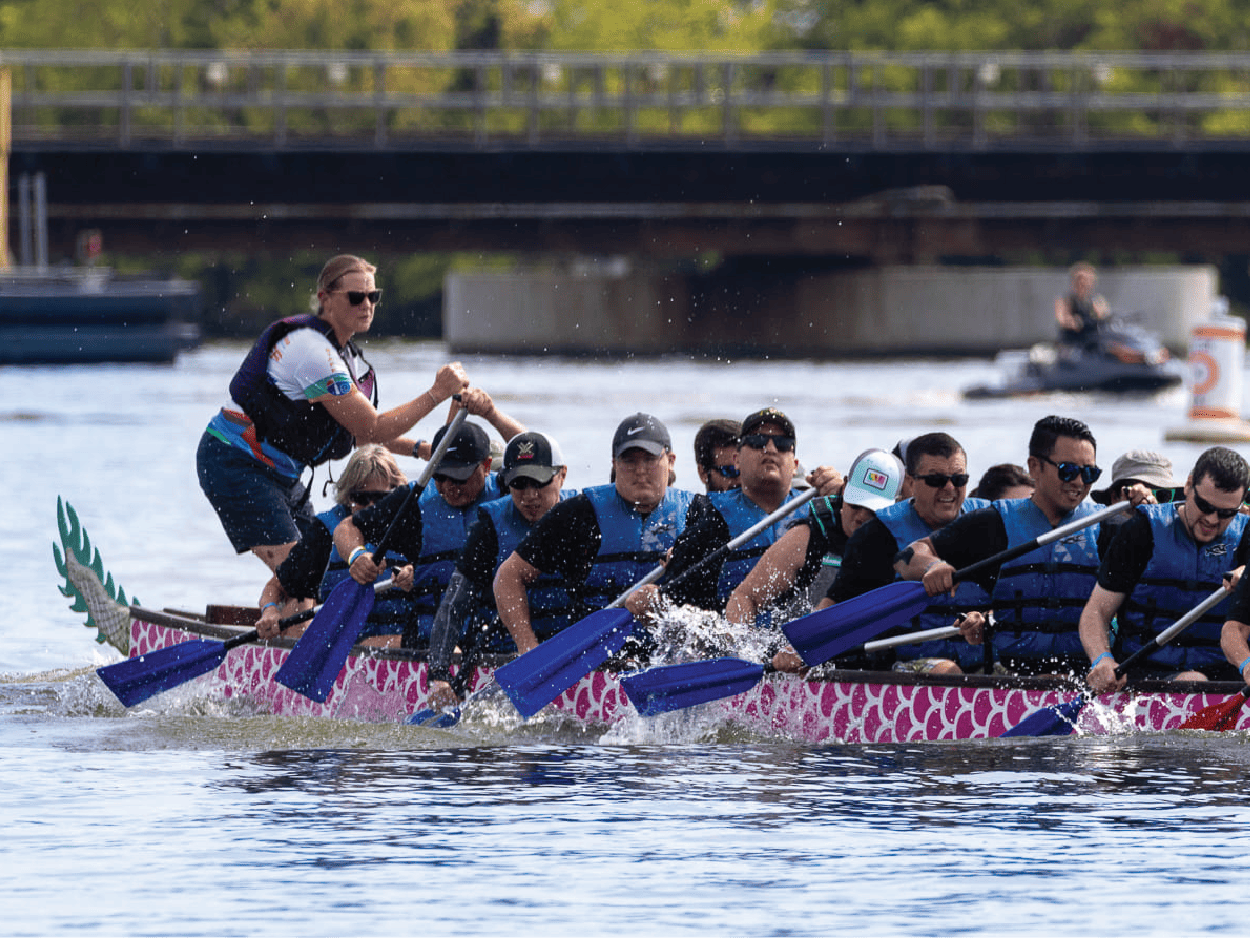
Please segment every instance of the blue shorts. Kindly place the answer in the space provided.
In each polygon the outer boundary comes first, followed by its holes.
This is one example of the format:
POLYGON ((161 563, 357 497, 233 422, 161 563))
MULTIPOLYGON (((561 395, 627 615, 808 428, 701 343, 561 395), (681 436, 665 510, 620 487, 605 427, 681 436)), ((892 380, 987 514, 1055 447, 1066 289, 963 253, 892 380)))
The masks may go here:
POLYGON ((242 554, 255 547, 279 545, 298 541, 315 519, 306 487, 297 479, 293 481, 276 473, 238 448, 228 444, 206 432, 202 437, 197 452, 197 469, 200 485, 222 524, 235 550, 242 554))

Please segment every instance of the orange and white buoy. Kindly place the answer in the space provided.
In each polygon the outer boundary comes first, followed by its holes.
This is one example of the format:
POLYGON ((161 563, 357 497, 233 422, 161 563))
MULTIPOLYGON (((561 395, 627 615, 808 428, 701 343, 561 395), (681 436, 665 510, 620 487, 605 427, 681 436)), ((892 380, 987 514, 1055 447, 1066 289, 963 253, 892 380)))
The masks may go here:
POLYGON ((1246 324, 1244 319, 1227 315, 1227 300, 1220 298, 1216 303, 1211 319, 1194 326, 1191 332, 1188 360, 1190 405, 1186 425, 1165 431, 1165 439, 1173 441, 1225 443, 1250 441, 1250 424, 1241 418, 1246 350, 1246 324))

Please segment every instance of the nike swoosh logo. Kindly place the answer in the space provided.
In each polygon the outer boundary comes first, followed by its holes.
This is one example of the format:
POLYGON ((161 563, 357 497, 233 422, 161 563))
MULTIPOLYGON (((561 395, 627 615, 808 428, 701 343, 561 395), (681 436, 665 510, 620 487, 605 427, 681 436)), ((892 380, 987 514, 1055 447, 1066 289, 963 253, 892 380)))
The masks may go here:
POLYGON ((631 436, 643 431, 646 428, 642 427, 638 427, 627 431, 627 436, 631 436))

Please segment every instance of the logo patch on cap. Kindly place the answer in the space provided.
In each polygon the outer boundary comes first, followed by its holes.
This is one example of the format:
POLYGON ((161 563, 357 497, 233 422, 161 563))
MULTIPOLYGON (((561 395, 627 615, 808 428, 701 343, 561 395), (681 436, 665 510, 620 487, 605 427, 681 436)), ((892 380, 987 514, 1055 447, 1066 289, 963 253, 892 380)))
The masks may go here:
POLYGON ((525 441, 518 444, 518 450, 516 456, 517 460, 526 459, 532 459, 535 457, 534 448, 534 443, 529 441, 525 441))
POLYGON ((870 468, 865 472, 864 485, 880 490, 884 490, 889 483, 889 478, 887 474, 875 469, 870 468))

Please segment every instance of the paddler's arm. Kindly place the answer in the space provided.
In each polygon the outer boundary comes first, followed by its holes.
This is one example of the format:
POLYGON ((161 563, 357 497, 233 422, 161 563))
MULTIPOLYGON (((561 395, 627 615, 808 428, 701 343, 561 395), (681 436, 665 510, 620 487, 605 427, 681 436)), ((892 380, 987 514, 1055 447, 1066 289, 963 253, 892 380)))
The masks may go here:
POLYGON ((479 606, 476 590, 471 581, 457 569, 453 573, 437 609, 431 631, 428 659, 431 707, 440 708, 454 704, 460 700, 451 685, 450 667, 454 651, 466 624, 474 619, 479 606))
POLYGON ((461 402, 471 415, 480 417, 488 421, 506 442, 526 430, 525 426, 497 408, 491 397, 485 390, 478 388, 471 388, 461 394, 461 402))
POLYGON ((1079 637, 1092 666, 1086 679, 1093 692, 1100 694, 1120 690, 1125 686, 1126 677, 1116 678, 1115 671, 1118 663, 1111 654, 1109 635, 1112 620, 1127 594, 1110 590, 1100 585, 1095 585, 1090 597, 1082 611, 1079 622, 1079 637))
POLYGON ((514 552, 500 566, 496 573, 493 586, 497 610, 501 621, 513 638, 519 653, 530 651, 539 644, 532 627, 527 592, 527 586, 539 578, 541 571, 524 560, 514 552))
POLYGON ((1243 679, 1250 683, 1250 628, 1250 624, 1234 619, 1230 619, 1224 623, 1221 633, 1220 645, 1229 663, 1240 669, 1243 679))
POLYGON ((785 532, 765 553, 731 594, 725 610, 726 619, 731 623, 754 625, 761 610, 791 588, 799 571, 805 562, 812 529, 806 524, 798 524, 785 532))
POLYGON ((413 399, 390 410, 379 413, 361 391, 355 387, 346 395, 324 395, 311 399, 315 403, 322 404, 334 419, 355 437, 357 445, 368 443, 387 443, 404 435, 419 421, 430 414, 444 401, 468 388, 468 377, 458 361, 443 366, 439 371, 431 388, 413 399))
POLYGON ((939 557, 930 538, 924 538, 912 543, 898 553, 895 559, 894 569, 905 580, 922 581, 928 594, 934 596, 950 592, 954 586, 953 577, 955 570, 953 566, 939 557))

